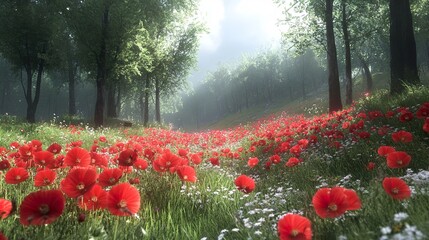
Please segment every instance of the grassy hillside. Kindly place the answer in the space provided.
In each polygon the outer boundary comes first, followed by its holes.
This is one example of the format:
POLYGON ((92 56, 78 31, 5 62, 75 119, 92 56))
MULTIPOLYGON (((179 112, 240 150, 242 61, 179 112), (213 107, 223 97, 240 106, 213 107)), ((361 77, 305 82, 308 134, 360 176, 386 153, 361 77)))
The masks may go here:
MULTIPOLYGON (((275 102, 269 105, 259 105, 228 116, 218 121, 207 126, 202 127, 201 129, 207 128, 212 129, 224 129, 234 127, 239 125, 256 121, 258 119, 272 115, 278 115, 283 112, 290 114, 301 114, 309 116, 326 113, 328 108, 328 93, 327 89, 321 89, 318 91, 310 93, 305 99, 298 99, 292 102, 285 100, 286 101, 275 102)), ((373 77, 374 85, 374 91, 384 89, 388 89, 389 85, 388 81, 389 77, 385 74, 376 73, 373 77)), ((354 79, 353 98, 358 99, 362 97, 365 92, 365 84, 359 76, 358 78, 354 79)), ((344 94, 346 89, 341 90, 343 102, 345 99, 344 94)))
POLYGON ((86 125, 60 125, 53 123, 30 125, 9 117, 1 117, 0 125, 0 239, 143 239, 279 239, 295 238, 312 239, 427 239, 429 235, 429 154, 429 88, 411 88, 403 95, 391 97, 384 90, 358 101, 355 107, 333 114, 310 117, 287 115, 272 117, 226 131, 214 130, 192 134, 156 128, 123 127, 95 130, 86 125), (46 176, 47 172, 56 175, 53 179, 46 176))

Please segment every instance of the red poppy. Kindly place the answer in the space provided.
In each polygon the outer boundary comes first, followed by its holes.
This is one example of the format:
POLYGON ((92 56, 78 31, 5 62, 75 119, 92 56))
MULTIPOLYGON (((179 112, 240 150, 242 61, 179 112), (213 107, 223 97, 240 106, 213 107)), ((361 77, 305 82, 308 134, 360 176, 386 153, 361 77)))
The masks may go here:
POLYGON ((182 159, 178 156, 172 153, 167 149, 166 149, 161 156, 156 159, 153 163, 154 170, 158 172, 164 172, 170 169, 171 168, 178 166, 181 162, 182 164, 182 159))
POLYGON ((196 165, 200 164, 202 161, 200 154, 196 153, 197 154, 192 154, 191 157, 191 161, 196 165))
POLYGON ((56 154, 60 153, 62 149, 61 145, 57 143, 54 143, 50 145, 47 149, 47 151, 52 152, 50 153, 56 154))
POLYGON ((401 151, 396 151, 398 152, 394 152, 387 155, 387 164, 389 168, 400 168, 408 166, 411 160, 411 156, 409 155, 405 152, 401 151))
POLYGON ((273 155, 269 158, 270 160, 273 164, 277 164, 281 162, 281 159, 279 155, 275 154, 276 155, 273 155))
POLYGON ((196 174, 194 168, 190 166, 182 166, 178 168, 177 173, 181 180, 183 181, 192 182, 196 182, 197 180, 196 174))
POLYGON ((21 158, 27 160, 25 159, 29 159, 31 158, 33 149, 32 150, 31 144, 27 144, 23 145, 19 147, 19 151, 21 158))
POLYGON ((45 190, 47 191, 39 190, 41 191, 34 192, 25 197, 20 207, 20 220, 21 224, 26 225, 42 225, 49 224, 55 221, 62 213, 64 209, 65 205, 65 199, 61 191, 57 190, 45 190))
POLYGON ((12 207, 12 202, 8 200, 4 199, 0 199, 0 219, 4 219, 8 217, 12 210, 13 206, 12 207))
POLYGON ((220 165, 219 160, 219 158, 217 157, 213 157, 208 160, 210 161, 212 165, 219 166, 220 165))
POLYGON ((287 214, 278 221, 277 228, 280 240, 292 240, 296 239, 303 240, 310 240, 312 237, 312 233, 311 224, 310 220, 305 217, 295 214, 287 214))
POLYGON ((235 184, 238 190, 243 192, 247 194, 251 192, 255 189, 255 181, 251 178, 245 175, 241 175, 235 179, 235 184))
POLYGON ((188 153, 189 152, 185 149, 180 149, 182 148, 178 149, 178 155, 182 157, 186 157, 188 153))
POLYGON ((385 177, 382 183, 385 192, 388 194, 393 198, 399 200, 408 199, 411 195, 411 191, 409 187, 406 182, 399 178, 394 177, 388 178, 390 177, 385 177))
POLYGON ((255 157, 251 158, 249 158, 248 163, 247 163, 250 168, 256 167, 255 166, 259 163, 259 159, 255 157))
POLYGON ((107 167, 108 165, 108 160, 105 156, 105 155, 94 152, 90 152, 91 159, 91 163, 90 164, 94 166, 103 167, 107 167))
POLYGON ((373 162, 369 162, 367 165, 367 170, 370 171, 371 171, 375 168, 376 164, 373 162))
POLYGON ((404 110, 400 112, 399 120, 402 122, 407 122, 412 120, 413 119, 413 115, 410 111, 406 110, 404 110))
POLYGON ((429 117, 429 104, 427 103, 422 105, 421 105, 419 109, 418 109, 416 113, 416 117, 420 119, 427 118, 429 117))
POLYGON ((135 161, 133 165, 136 169, 143 170, 147 169, 148 165, 148 162, 143 159, 139 158, 135 161))
POLYGON ((31 145, 32 149, 33 152, 42 151, 42 142, 40 140, 34 139, 35 140, 31 140, 31 142, 29 144, 31 145))
POLYGON ((82 196, 78 199, 78 205, 81 209, 90 210, 94 210, 103 209, 106 207, 107 203, 108 194, 107 193, 100 185, 96 184, 91 188, 91 190, 87 192, 82 196))
POLYGON ((394 148, 390 146, 380 146, 377 151, 378 155, 384 157, 385 157, 389 154, 396 151, 395 148, 394 148))
POLYGON ((429 133, 429 119, 428 117, 425 121, 424 125, 423 126, 423 131, 426 131, 424 132, 429 133))
POLYGON ((26 180, 29 176, 29 175, 26 169, 21 167, 15 167, 8 170, 5 175, 5 182, 9 184, 18 184, 26 180))
POLYGON ((62 191, 68 196, 72 198, 75 198, 82 195, 91 189, 96 182, 97 176, 95 169, 91 168, 72 168, 69 172, 65 178, 61 182, 60 186, 62 191))
POLYGON ((394 133, 392 133, 392 139, 394 142, 398 142, 407 143, 412 142, 413 138, 413 135, 409 132, 402 130, 399 131, 394 133))
POLYGON ((140 179, 136 177, 137 178, 131 178, 129 179, 129 183, 135 185, 135 184, 139 184, 140 183, 140 179))
POLYGON ((41 166, 46 166, 51 164, 55 159, 55 157, 53 153, 49 151, 39 151, 34 153, 33 154, 33 159, 35 163, 41 166))
POLYGON ((0 240, 8 240, 8 239, 0 230, 0 240))
POLYGON ((317 191, 313 197, 312 202, 316 212, 316 214, 323 218, 334 218, 342 215, 348 210, 355 210, 361 208, 360 199, 354 191, 350 190, 340 187, 334 187, 332 188, 322 188, 317 191))
POLYGON ((11 166, 10 162, 7 160, 4 160, 0 161, 0 171, 5 170, 10 168, 11 166))
POLYGON ((34 178, 34 184, 36 187, 40 187, 47 186, 51 184, 55 181, 56 176, 56 172, 50 169, 45 169, 47 170, 42 170, 37 172, 34 178))
POLYGON ((121 166, 132 166, 137 159, 138 155, 136 151, 132 149, 127 149, 121 152, 120 153, 118 159, 118 164, 121 166))
POLYGON ((75 166, 86 167, 90 165, 91 161, 91 157, 88 151, 82 148, 78 147, 75 147, 70 150, 67 153, 64 160, 64 164, 67 166, 71 166, 71 167, 75 166))
POLYGON ((285 165, 288 167, 292 167, 297 165, 302 162, 302 161, 295 157, 291 157, 286 163, 285 165))
POLYGON ((112 186, 119 182, 119 181, 122 176, 123 172, 122 170, 117 168, 112 168, 114 169, 106 169, 99 175, 98 182, 103 188, 110 186, 112 186))
POLYGON ((110 212, 114 215, 121 216, 127 216, 132 215, 138 212, 140 207, 140 195, 138 190, 134 187, 128 183, 122 183, 117 185, 116 185, 108 192, 107 207, 110 212))

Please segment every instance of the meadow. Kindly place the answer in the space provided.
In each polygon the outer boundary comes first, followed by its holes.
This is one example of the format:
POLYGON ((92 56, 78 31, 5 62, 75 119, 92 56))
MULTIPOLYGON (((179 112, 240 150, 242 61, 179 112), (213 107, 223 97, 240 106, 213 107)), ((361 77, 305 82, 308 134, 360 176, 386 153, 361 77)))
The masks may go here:
POLYGON ((429 89, 425 87, 412 87, 404 94, 393 97, 383 90, 364 96, 349 108, 336 113, 311 116, 281 114, 263 118, 255 122, 225 130, 211 130, 195 133, 187 133, 164 128, 123 127, 94 129, 86 124, 71 124, 55 119, 47 123, 27 124, 11 116, 2 116, 0 122, 0 239, 256 239, 428 239, 429 233, 429 89))

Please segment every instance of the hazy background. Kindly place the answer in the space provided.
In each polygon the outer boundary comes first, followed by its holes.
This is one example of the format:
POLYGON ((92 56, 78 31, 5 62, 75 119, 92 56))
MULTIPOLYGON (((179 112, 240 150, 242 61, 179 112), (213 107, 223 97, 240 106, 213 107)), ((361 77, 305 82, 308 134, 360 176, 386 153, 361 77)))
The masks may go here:
POLYGON ((198 63, 195 71, 191 73, 189 80, 195 88, 205 77, 208 71, 214 71, 221 64, 233 63, 240 60, 243 55, 253 55, 260 51, 272 48, 279 48, 281 40, 281 30, 277 23, 282 17, 282 10, 274 5, 273 0, 202 0, 200 8, 200 17, 206 24, 209 32, 203 35, 200 41, 200 48, 198 54, 198 63))

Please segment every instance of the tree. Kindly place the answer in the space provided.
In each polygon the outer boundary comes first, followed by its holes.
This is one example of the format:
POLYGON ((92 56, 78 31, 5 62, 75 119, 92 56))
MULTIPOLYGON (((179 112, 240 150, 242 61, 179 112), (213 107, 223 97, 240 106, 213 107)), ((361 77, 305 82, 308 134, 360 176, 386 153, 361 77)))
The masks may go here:
POLYGON ((341 0, 342 16, 341 25, 342 23, 343 38, 344 42, 345 54, 345 70, 346 92, 346 104, 348 105, 352 104, 352 99, 353 99, 352 95, 353 91, 352 84, 353 86, 352 80, 352 76, 351 55, 351 46, 349 32, 349 26, 347 17, 349 14, 347 13, 346 0, 341 0))
POLYGON ((26 120, 31 123, 34 123, 36 119, 36 112, 40 97, 41 91, 41 84, 44 71, 49 62, 49 58, 52 53, 51 42, 55 21, 54 16, 47 1, 33 1, 27 0, 19 1, 5 0, 0 2, 0 23, 0 51, 5 58, 18 70, 24 68, 26 75, 25 84, 21 77, 21 84, 27 105, 26 120), (33 97, 33 87, 35 92, 33 97), (36 72, 36 78, 33 77, 36 72))
POLYGON ((329 112, 337 111, 342 109, 341 95, 340 91, 339 76, 338 71, 337 54, 336 49, 334 32, 333 23, 333 0, 326 0, 325 20, 326 26, 327 49, 328 69, 329 75, 328 79, 329 91, 329 112))
POLYGON ((389 8, 390 10, 390 52, 391 60, 390 64, 391 70, 391 86, 390 90, 391 94, 400 93, 404 91, 407 84, 416 84, 420 83, 417 67, 417 62, 416 45, 414 35, 413 24, 409 0, 404 0, 398 1, 394 0, 390 0, 389 8))

